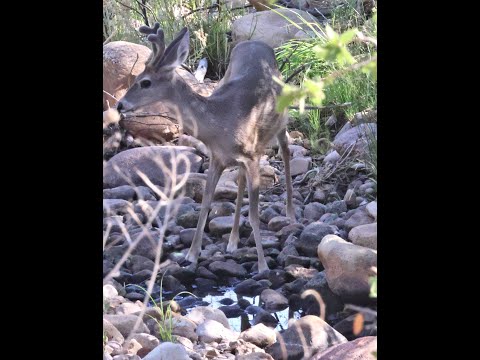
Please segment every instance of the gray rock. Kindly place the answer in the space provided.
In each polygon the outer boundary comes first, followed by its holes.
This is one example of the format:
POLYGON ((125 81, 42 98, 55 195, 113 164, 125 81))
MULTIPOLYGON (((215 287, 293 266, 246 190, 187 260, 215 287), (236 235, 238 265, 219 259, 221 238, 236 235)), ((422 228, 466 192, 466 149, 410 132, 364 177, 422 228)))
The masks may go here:
POLYGON ((135 198, 138 199, 147 201, 150 200, 157 200, 157 199, 153 190, 148 187, 144 186, 135 186, 137 187, 133 188, 135 192, 135 198))
POLYGON ((298 240, 295 244, 295 247, 300 255, 312 257, 316 255, 317 251, 318 245, 322 239, 325 235, 334 233, 334 228, 321 222, 313 222, 304 228, 298 240))
POLYGON ((276 341, 276 335, 275 331, 260 323, 244 331, 240 334, 239 338, 256 345, 262 348, 273 345, 276 341))
POLYGON ((211 209, 208 216, 208 221, 210 221, 215 218, 223 216, 227 216, 234 215, 235 210, 235 206, 233 203, 229 202, 218 202, 211 205, 211 209))
POLYGON ((355 245, 346 241, 335 235, 326 235, 318 247, 318 256, 320 260, 325 268, 326 278, 329 286, 334 293, 342 298, 344 302, 362 305, 367 305, 373 301, 369 296, 370 292, 369 278, 375 274, 371 268, 377 266, 377 255, 376 251, 365 247, 355 245))
POLYGON ((198 221, 199 217, 199 213, 198 211, 194 211, 192 210, 177 217, 177 221, 176 219, 177 224, 185 228, 196 228, 198 221))
POLYGON ((268 222, 268 229, 275 232, 279 231, 291 223, 291 222, 290 218, 283 216, 277 216, 273 218, 268 222))
MULTIPOLYGON (((231 216, 220 216, 213 219, 209 222, 210 235, 220 237, 224 234, 230 233, 233 227, 234 221, 234 216, 230 215, 231 216)), ((239 224, 240 228, 244 225, 245 221, 244 217, 240 216, 239 224)))
POLYGON ((155 348, 141 360, 191 360, 187 352, 183 346, 179 344, 175 344, 170 342, 163 342, 155 348))
POLYGON ((202 323, 207 320, 214 320, 222 324, 226 329, 231 329, 227 318, 223 312, 217 309, 211 307, 203 306, 198 306, 185 316, 187 319, 191 320, 198 325, 202 323))
POLYGON ((369 224, 374 222, 374 218, 370 216, 366 210, 364 209, 358 208, 353 215, 349 217, 345 224, 345 228, 348 232, 349 231, 355 227, 362 225, 369 224))
POLYGON ((104 216, 116 215, 121 214, 127 214, 129 209, 133 211, 133 207, 131 203, 125 200, 119 199, 104 199, 103 202, 103 208, 104 216))
POLYGON ((334 164, 339 161, 341 157, 339 153, 338 152, 334 150, 326 156, 325 157, 323 161, 325 163, 329 163, 334 164))
POLYGON ((292 323, 285 332, 281 335, 281 339, 277 339, 277 342, 265 350, 275 359, 285 359, 282 355, 282 346, 286 346, 288 360, 299 359, 308 359, 316 353, 324 350, 331 346, 347 342, 347 339, 341 334, 331 327, 324 321, 320 318, 312 315, 308 315, 292 323))
POLYGON ((297 256, 292 255, 288 255, 286 256, 284 265, 287 266, 294 264, 299 265, 303 267, 307 268, 310 266, 310 262, 311 262, 309 257, 297 256))
POLYGON ((318 202, 324 204, 327 198, 325 191, 321 190, 316 190, 314 193, 313 197, 313 201, 318 202))
POLYGON ((311 360, 349 360, 353 359, 358 360, 376 360, 377 358, 373 353, 377 351, 377 336, 365 336, 358 339, 344 343, 335 345, 323 351, 316 354, 311 360))
POLYGON ((263 222, 268 224, 268 223, 271 219, 280 215, 280 213, 275 210, 271 207, 267 207, 267 208, 263 210, 260 214, 260 220, 263 222))
POLYGON ((109 321, 104 318, 103 321, 103 330, 109 342, 110 341, 112 340, 117 342, 122 345, 124 341, 124 337, 116 327, 109 321))
POLYGON ((125 150, 112 157, 105 165, 103 171, 103 184, 104 188, 112 188, 124 185, 129 185, 127 179, 136 185, 147 186, 138 173, 140 171, 156 185, 165 186, 166 180, 166 176, 162 168, 155 160, 161 158, 165 166, 171 169, 175 163, 177 175, 184 174, 187 169, 184 161, 177 162, 175 158, 181 154, 187 157, 190 164, 190 172, 198 172, 202 163, 202 158, 194 153, 194 148, 178 146, 146 146, 125 150))
POLYGON ((130 268, 133 274, 143 270, 149 270, 153 271, 154 266, 154 262, 151 260, 143 256, 138 255, 134 255, 130 257, 130 268))
POLYGON ((299 255, 297 250, 296 249, 293 245, 286 245, 288 246, 284 246, 280 253, 277 257, 277 263, 278 261, 279 265, 284 266, 286 262, 287 257, 292 256, 297 256, 299 255))
POLYGON ((138 284, 147 279, 150 279, 152 275, 152 270, 145 269, 143 270, 142 270, 133 274, 132 277, 132 282, 136 284, 138 284))
POLYGON ((288 146, 290 154, 292 158, 301 157, 302 157, 306 156, 308 151, 303 146, 295 145, 290 145, 288 146))
POLYGON ((141 349, 137 350, 137 355, 144 357, 160 344, 160 343, 159 339, 152 335, 144 333, 133 334, 132 339, 136 341, 141 345, 141 349))
POLYGON ((291 177, 292 176, 294 176, 306 173, 310 168, 311 167, 312 159, 309 157, 298 157, 290 160, 291 177))
POLYGON ((138 319, 138 317, 134 315, 115 315, 105 314, 104 319, 111 323, 121 334, 125 338, 129 336, 131 332, 136 333, 149 333, 148 329, 141 319, 138 328, 134 331, 134 326, 138 319))
POLYGON ((134 188, 128 185, 125 185, 114 188, 108 189, 104 189, 103 192, 103 199, 122 199, 127 201, 131 201, 135 199, 136 195, 134 188))
POLYGON ((308 204, 307 204, 304 209, 304 217, 308 220, 314 221, 318 221, 321 217, 321 216, 325 214, 326 210, 327 207, 323 204, 319 202, 312 202, 308 204))
POLYGON ((366 205, 366 209, 369 214, 369 215, 373 217, 376 222, 377 220, 377 203, 376 201, 372 201, 366 205))
POLYGON ((360 225, 349 231, 348 238, 353 244, 366 247, 377 250, 377 223, 372 223, 370 224, 360 225))
POLYGON ((192 173, 188 175, 188 178, 183 189, 185 196, 189 197, 195 200, 196 202, 201 203, 205 189, 207 177, 207 175, 202 173, 192 173))
POLYGON ((244 296, 253 297, 261 294, 262 291, 266 289, 266 287, 258 282, 258 281, 251 279, 247 279, 236 285, 234 289, 235 293, 240 296, 244 296))
POLYGON ((326 212, 328 213, 332 213, 339 214, 347 211, 348 210, 347 206, 346 201, 342 200, 338 200, 328 204, 327 203, 326 212))
POLYGON ((288 307, 288 299, 277 291, 270 289, 266 289, 261 292, 260 298, 264 303, 264 309, 269 312, 275 312, 283 310, 288 307))
POLYGON ((216 342, 218 343, 223 340, 228 342, 233 341, 237 339, 239 334, 225 327, 220 323, 214 320, 208 319, 203 322, 197 326, 196 332, 199 338, 199 341, 206 343, 216 342))
POLYGON ((302 278, 307 280, 310 279, 315 276, 318 272, 318 270, 313 268, 306 268, 300 265, 296 264, 292 264, 285 267, 285 272, 292 277, 296 279, 302 278))
POLYGON ((333 142, 335 150, 342 155, 349 151, 349 149, 353 147, 352 154, 359 156, 364 156, 368 151, 368 141, 372 136, 376 139, 376 131, 377 131, 375 123, 365 123, 356 126, 344 132, 337 134, 333 142))
POLYGON ((216 275, 222 277, 230 276, 235 277, 244 277, 247 273, 246 269, 232 260, 225 261, 227 262, 217 261, 212 262, 209 266, 209 270, 213 272, 216 275))

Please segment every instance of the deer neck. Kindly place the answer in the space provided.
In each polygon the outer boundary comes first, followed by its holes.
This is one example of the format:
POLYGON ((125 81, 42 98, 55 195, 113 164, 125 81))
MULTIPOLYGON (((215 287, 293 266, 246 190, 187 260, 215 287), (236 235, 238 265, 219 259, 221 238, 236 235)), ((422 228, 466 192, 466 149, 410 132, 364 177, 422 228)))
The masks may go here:
POLYGON ((184 131, 202 141, 206 139, 211 132, 211 127, 209 121, 212 117, 209 108, 208 98, 202 96, 193 91, 189 85, 178 75, 172 80, 175 82, 175 98, 173 102, 175 105, 170 106, 173 116, 178 122, 184 131))

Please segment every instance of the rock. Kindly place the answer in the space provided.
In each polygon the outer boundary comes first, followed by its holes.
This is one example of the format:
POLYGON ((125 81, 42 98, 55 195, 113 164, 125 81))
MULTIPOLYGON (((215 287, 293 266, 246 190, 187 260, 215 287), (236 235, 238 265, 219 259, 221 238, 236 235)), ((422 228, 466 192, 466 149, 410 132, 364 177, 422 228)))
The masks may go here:
POLYGON ((148 187, 144 186, 138 186, 134 188, 136 195, 136 199, 148 201, 146 200, 157 200, 157 199, 154 192, 148 187))
POLYGON ((177 217, 176 223, 180 226, 184 227, 185 228, 196 228, 198 222, 199 216, 199 212, 197 211, 192 210, 186 213, 185 213, 178 216, 177 217))
POLYGON ((259 352, 253 352, 243 355, 238 355, 238 353, 235 357, 235 360, 274 360, 271 356, 271 355, 265 353, 259 352))
POLYGON ((300 359, 308 359, 313 355, 326 349, 331 346, 347 342, 346 338, 330 326, 320 318, 312 315, 308 315, 291 323, 282 335, 277 337, 277 342, 265 350, 275 359, 285 359, 282 355, 282 346, 286 346, 287 360, 300 359))
POLYGON ((345 201, 348 208, 355 208, 357 205, 357 198, 355 193, 353 189, 348 189, 347 192, 346 192, 343 200, 345 201))
POLYGON ((220 342, 223 340, 232 341, 238 338, 238 334, 227 328, 217 321, 209 319, 203 322, 197 326, 196 332, 198 336, 200 342, 210 343, 213 342, 220 342))
POLYGON ((163 342, 156 347, 141 360, 191 360, 187 353, 187 352, 183 346, 179 344, 175 344, 170 342, 163 342))
POLYGON ((125 94, 129 87, 134 82, 136 77, 144 70, 146 62, 150 55, 151 51, 147 46, 122 41, 113 41, 103 46, 103 90, 114 96, 114 98, 104 93, 104 109, 108 108, 107 99, 110 107, 114 107, 116 103, 116 99, 120 99, 125 94))
MULTIPOLYGON (((291 157, 294 158, 298 157, 302 157, 306 156, 308 151, 304 147, 297 145, 290 145, 288 146, 291 157)), ((291 132, 290 135, 291 137, 291 132)))
POLYGON ((276 341, 276 335, 275 331, 269 328, 262 324, 258 324, 244 331, 240 334, 239 338, 256 345, 262 348, 273 345, 276 341))
POLYGON ((353 333, 354 325, 358 313, 355 313, 342 320, 334 325, 334 328, 345 336, 349 341, 354 340, 360 337, 371 336, 377 336, 376 318, 373 314, 363 313, 363 325, 361 331, 356 335, 353 333))
POLYGON ((154 266, 154 262, 151 260, 143 256, 138 255, 134 255, 130 257, 130 268, 133 274, 141 271, 144 270, 148 270, 153 271, 154 266))
POLYGON ((228 318, 236 318, 240 316, 245 314, 244 311, 239 305, 235 304, 233 305, 224 305, 219 307, 218 309, 222 311, 226 316, 228 318))
POLYGON ((275 210, 271 207, 266 207, 260 214, 260 220, 263 222, 268 224, 269 221, 274 218, 281 215, 280 214, 280 213, 275 210))
POLYGON ((325 163, 329 163, 334 164, 339 161, 341 157, 339 153, 338 155, 338 152, 334 150, 326 156, 325 157, 323 161, 325 163))
POLYGON ((151 270, 145 269, 133 274, 131 280, 133 283, 138 284, 147 279, 151 278, 151 277, 153 273, 151 270))
POLYGON ((265 290, 266 287, 262 284, 255 280, 251 279, 247 279, 238 284, 234 287, 234 290, 237 295, 242 296, 253 297, 261 294, 263 290, 265 290))
POLYGON ((138 319, 138 316, 132 315, 113 315, 105 314, 104 319, 110 322, 124 337, 128 337, 133 330, 134 333, 149 333, 148 329, 142 320, 140 320, 139 325, 134 331, 134 326, 138 319))
POLYGON ((155 336, 145 333, 144 333, 133 334, 132 339, 138 342, 141 346, 141 348, 137 351, 137 355, 144 357, 156 347, 160 344, 159 340, 155 336))
POLYGON ((285 272, 292 278, 298 279, 301 278, 306 279, 310 279, 315 276, 318 272, 318 270, 316 269, 310 268, 306 268, 296 264, 292 264, 285 267, 285 272))
POLYGON ((116 327, 109 321, 104 318, 103 321, 103 330, 109 342, 111 340, 118 342, 119 344, 123 344, 124 340, 124 337, 116 327))
POLYGON ((304 11, 293 9, 279 9, 257 12, 246 15, 234 21, 232 25, 232 39, 235 44, 244 40, 259 40, 264 42, 273 48, 278 46, 295 37, 299 30, 296 26, 298 26, 305 30, 309 28, 298 17, 300 16, 310 22, 318 23, 316 18, 304 11), (298 25, 293 25, 289 20, 298 25))
POLYGON ((136 197, 136 193, 134 188, 128 185, 124 185, 114 188, 108 189, 104 189, 103 192, 103 199, 122 199, 127 201, 131 201, 135 199, 136 197))
POLYGON ((233 203, 229 202, 218 202, 211 205, 211 209, 208 216, 208 221, 210 221, 215 218, 224 216, 227 217, 235 214, 235 206, 233 203))
POLYGON ((284 266, 286 261, 287 257, 292 256, 297 256, 299 255, 296 249, 293 245, 287 245, 282 249, 280 253, 277 257, 277 263, 278 261, 279 265, 284 266))
POLYGON ((372 354, 377 351, 377 336, 365 336, 367 337, 362 337, 355 340, 340 344, 335 345, 323 351, 316 354, 311 360, 375 360, 378 358, 372 354))
POLYGON ((318 248, 318 256, 325 268, 326 278, 329 286, 333 292, 341 297, 344 302, 363 305, 373 302, 369 297, 370 292, 369 277, 374 275, 370 267, 377 267, 377 252, 371 249, 355 245, 346 241, 335 235, 327 235, 322 240, 318 248))
POLYGON ((295 244, 295 247, 300 255, 312 257, 316 256, 318 246, 323 237, 328 234, 333 234, 334 230, 332 226, 325 224, 321 222, 313 222, 304 228, 298 240, 295 244))
POLYGON ((109 284, 107 284, 103 286, 103 295, 104 301, 107 301, 112 298, 116 296, 118 296, 118 292, 113 285, 109 284))
POLYGON ((124 214, 128 213, 129 208, 131 211, 133 208, 132 204, 129 202, 125 200, 117 199, 104 199, 103 202, 103 206, 104 216, 107 216, 120 214, 124 214))
POLYGON ((252 325, 262 324, 273 329, 278 325, 278 320, 272 315, 267 311, 261 308, 259 308, 259 310, 255 312, 255 315, 252 321, 251 320, 252 325))
POLYGON ((294 176, 306 173, 310 168, 311 164, 311 158, 309 157, 298 157, 290 160, 291 177, 292 176, 294 176))
POLYGON ((205 189, 207 177, 207 175, 202 173, 190 173, 183 189, 185 193, 185 196, 189 197, 193 199, 198 203, 201 203, 205 189))
POLYGON ((239 187, 217 185, 214 195, 214 201, 219 200, 235 200, 237 196, 238 188, 239 187))
POLYGON ((309 267, 311 262, 309 257, 296 256, 292 255, 287 255, 287 257, 285 259, 284 266, 295 265, 299 265, 303 267, 308 268, 309 267))
POLYGON ((303 301, 303 308, 306 314, 320 316, 320 307, 316 295, 318 293, 325 305, 325 312, 324 316, 328 321, 328 317, 343 310, 344 304, 339 296, 333 293, 329 287, 327 281, 325 271, 321 271, 306 282, 301 292, 305 297, 303 301))
POLYGON ((187 318, 191 320, 198 325, 202 323, 207 320, 214 320, 222 324, 225 328, 230 329, 230 326, 227 318, 223 312, 217 309, 205 306, 200 306, 193 309, 190 313, 186 315, 186 319, 187 318))
POLYGON ((275 312, 283 310, 288 307, 288 299, 277 291, 270 289, 266 289, 261 292, 260 298, 264 303, 264 307, 266 311, 271 312, 275 312))
MULTIPOLYGON (((180 336, 188 339, 195 343, 198 339, 198 336, 196 332, 197 324, 190 319, 180 315, 174 314, 171 319, 172 333, 174 335, 180 336)), ((164 323, 164 327, 170 327, 169 323, 164 323)))
POLYGON ((325 205, 318 202, 312 202, 308 204, 307 204, 304 209, 304 217, 309 220, 314 221, 318 221, 321 217, 321 216, 325 214, 326 210, 327 207, 325 205))
POLYGON ((351 150, 348 150, 353 147, 352 154, 351 152, 350 156, 355 155, 359 157, 365 156, 368 152, 368 142, 371 136, 376 137, 376 123, 365 123, 355 126, 350 129, 340 133, 336 136, 333 142, 334 147, 337 152, 342 155, 351 150))
POLYGON ((121 152, 111 158, 104 167, 103 172, 103 188, 111 188, 123 185, 129 185, 127 179, 135 185, 145 185, 144 181, 140 177, 137 172, 140 171, 155 184, 161 186, 165 186, 166 176, 163 171, 155 159, 159 157, 170 170, 175 163, 177 175, 184 174, 187 169, 184 161, 175 160, 177 156, 181 155, 186 157, 190 163, 190 172, 198 172, 201 166, 202 158, 194 153, 194 148, 175 146, 147 146, 129 149, 121 152))
MULTIPOLYGON (((215 218, 210 221, 209 226, 210 234, 213 236, 220 237, 224 234, 230 233, 233 227, 234 221, 234 215, 228 216, 220 216, 215 218)), ((240 216, 239 224, 240 228, 243 226, 246 220, 243 216, 240 216)))
POLYGON ((126 315, 133 314, 137 313, 143 309, 143 303, 139 302, 134 303, 130 302, 126 302, 121 304, 115 309, 115 314, 120 315, 126 315))
POLYGON ((268 223, 268 229, 275 232, 279 231, 291 223, 291 221, 288 217, 282 216, 276 216, 271 219, 268 223))
POLYGON ((226 262, 220 261, 216 261, 212 262, 209 266, 209 270, 216 275, 220 277, 230 276, 235 277, 243 277, 247 275, 246 269, 232 260, 227 260, 226 262))
POLYGON ((314 193, 313 197, 313 201, 318 202, 324 204, 327 198, 327 197, 324 191, 322 190, 316 190, 314 193))
POLYGON ((369 214, 369 215, 373 217, 376 222, 377 220, 377 203, 376 201, 372 201, 366 205, 366 209, 369 214))
POLYGON ((353 244, 377 250, 377 223, 367 224, 358 226, 352 229, 348 234, 348 238, 353 244))
POLYGON ((348 232, 349 231, 353 228, 362 225, 369 224, 374 222, 374 218, 370 216, 366 210, 358 208, 353 215, 349 217, 347 221, 345 223, 345 228, 348 232))
POLYGON ((260 191, 263 191, 269 189, 275 185, 278 181, 278 179, 275 172, 275 168, 274 168, 268 164, 267 164, 262 165, 261 163, 260 172, 260 191))
POLYGON ((326 209, 326 213, 329 213, 340 214, 347 211, 348 210, 347 205, 345 200, 337 200, 329 204, 327 204, 326 209))

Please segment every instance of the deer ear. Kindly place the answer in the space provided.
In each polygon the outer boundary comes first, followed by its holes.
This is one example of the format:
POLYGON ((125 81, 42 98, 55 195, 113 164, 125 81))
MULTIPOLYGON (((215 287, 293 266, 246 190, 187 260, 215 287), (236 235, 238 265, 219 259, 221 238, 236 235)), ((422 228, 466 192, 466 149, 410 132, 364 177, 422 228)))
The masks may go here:
POLYGON ((173 70, 180 65, 187 59, 189 52, 189 32, 186 26, 179 33, 176 38, 172 41, 165 51, 162 59, 159 65, 159 69, 166 70, 173 70))

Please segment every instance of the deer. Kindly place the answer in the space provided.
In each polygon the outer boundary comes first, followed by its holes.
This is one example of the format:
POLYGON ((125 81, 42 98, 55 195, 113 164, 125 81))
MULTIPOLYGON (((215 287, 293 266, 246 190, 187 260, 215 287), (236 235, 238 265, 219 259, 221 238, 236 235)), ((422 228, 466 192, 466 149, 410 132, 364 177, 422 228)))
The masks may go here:
POLYGON ((292 223, 296 222, 292 198, 292 181, 290 173, 290 155, 288 146, 287 129, 288 116, 287 111, 279 112, 276 109, 277 96, 281 93, 281 86, 273 77, 281 78, 273 49, 263 42, 250 40, 240 42, 232 49, 229 64, 224 76, 212 94, 207 98, 194 92, 181 76, 176 73, 175 69, 186 61, 189 53, 189 30, 185 26, 166 48, 164 32, 156 22, 153 27, 143 26, 138 30, 146 36, 152 47, 152 52, 143 72, 137 76, 134 83, 119 101, 116 108, 122 118, 120 122, 127 121, 125 115, 154 110, 161 103, 163 109, 167 108, 170 117, 177 119, 182 129, 205 144, 210 153, 206 183, 197 226, 193 241, 181 265, 192 269, 196 268, 201 250, 203 233, 217 183, 223 171, 228 168, 238 166, 238 187, 233 226, 226 249, 227 253, 238 249, 240 215, 246 182, 249 202, 249 221, 253 231, 258 260, 258 273, 269 270, 261 243, 259 209, 260 167, 259 161, 264 154, 268 144, 276 138, 278 142, 285 168, 287 198, 286 203, 286 214, 292 223))

